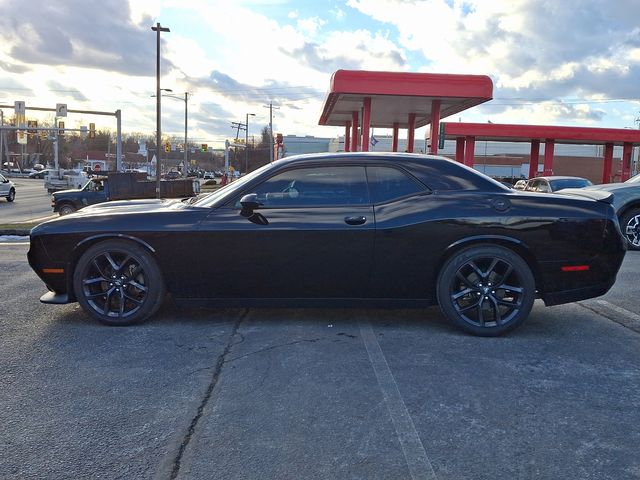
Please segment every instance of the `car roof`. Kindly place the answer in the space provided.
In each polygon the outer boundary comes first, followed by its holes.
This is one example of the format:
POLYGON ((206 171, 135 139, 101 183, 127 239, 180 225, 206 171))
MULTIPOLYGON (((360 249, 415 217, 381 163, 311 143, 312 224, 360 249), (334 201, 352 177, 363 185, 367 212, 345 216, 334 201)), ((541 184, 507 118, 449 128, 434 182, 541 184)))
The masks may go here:
POLYGON ((542 179, 544 179, 549 181, 556 180, 573 180, 571 179, 580 180, 587 180, 586 178, 574 176, 542 176, 538 177, 535 177, 529 180, 542 179))

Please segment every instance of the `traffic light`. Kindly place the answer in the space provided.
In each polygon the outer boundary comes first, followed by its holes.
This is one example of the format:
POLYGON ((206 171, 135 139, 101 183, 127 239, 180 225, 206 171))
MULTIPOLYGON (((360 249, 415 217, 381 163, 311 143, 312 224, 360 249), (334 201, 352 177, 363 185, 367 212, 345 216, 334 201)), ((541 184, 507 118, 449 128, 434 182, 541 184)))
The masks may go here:
POLYGON ((208 150, 208 145, 206 144, 201 144, 201 151, 203 152, 207 152, 208 150))
POLYGON ((89 137, 90 139, 94 139, 96 138, 95 123, 90 123, 89 126, 89 137))
POLYGON ((58 124, 59 131, 59 135, 61 135, 61 136, 65 134, 64 130, 65 128, 65 122, 63 121, 59 121, 58 124))
POLYGON ((165 152, 170 152, 171 150, 171 144, 168 142, 166 142, 165 145, 165 152))

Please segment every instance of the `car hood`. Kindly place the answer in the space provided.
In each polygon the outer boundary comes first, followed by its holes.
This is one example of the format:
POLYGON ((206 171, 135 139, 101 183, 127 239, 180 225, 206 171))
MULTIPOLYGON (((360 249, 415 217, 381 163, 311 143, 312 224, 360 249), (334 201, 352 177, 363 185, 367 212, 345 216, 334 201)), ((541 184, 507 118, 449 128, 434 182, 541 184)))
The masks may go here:
POLYGON ((78 211, 75 215, 88 216, 99 214, 139 213, 144 213, 148 212, 161 211, 184 205, 182 201, 178 199, 136 199, 134 200, 120 200, 100 203, 86 207, 78 211))
POLYGON ((68 190, 63 190, 57 191, 53 193, 52 194, 53 198, 58 197, 69 195, 69 194, 74 195, 83 190, 81 189, 66 189, 68 190))

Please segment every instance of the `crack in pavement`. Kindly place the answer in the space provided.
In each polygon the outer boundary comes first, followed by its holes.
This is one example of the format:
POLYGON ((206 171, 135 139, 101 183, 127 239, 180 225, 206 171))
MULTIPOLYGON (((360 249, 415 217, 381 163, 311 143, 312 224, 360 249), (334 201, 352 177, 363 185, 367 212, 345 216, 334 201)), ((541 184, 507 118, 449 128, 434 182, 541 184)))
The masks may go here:
POLYGON ((247 308, 238 318, 234 323, 232 330, 226 342, 223 352, 217 359, 211 379, 203 398, 197 410, 196 414, 190 423, 189 427, 181 443, 178 451, 172 465, 170 476, 170 480, 175 480, 179 474, 181 466, 182 458, 199 422, 217 384, 221 374, 222 368, 224 366, 226 357, 230 352, 232 347, 238 343, 233 341, 241 324, 250 312, 247 308))

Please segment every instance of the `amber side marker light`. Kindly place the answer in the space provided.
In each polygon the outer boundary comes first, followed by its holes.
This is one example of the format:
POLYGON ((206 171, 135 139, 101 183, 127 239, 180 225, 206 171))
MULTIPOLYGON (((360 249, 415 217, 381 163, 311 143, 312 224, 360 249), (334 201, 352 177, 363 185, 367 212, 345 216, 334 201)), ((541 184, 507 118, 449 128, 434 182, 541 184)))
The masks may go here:
POLYGON ((575 265, 573 266, 562 266, 560 271, 567 272, 586 271, 590 270, 588 265, 575 265))
POLYGON ((64 269, 60 268, 43 268, 42 271, 43 273, 58 274, 62 274, 64 273, 64 269))

